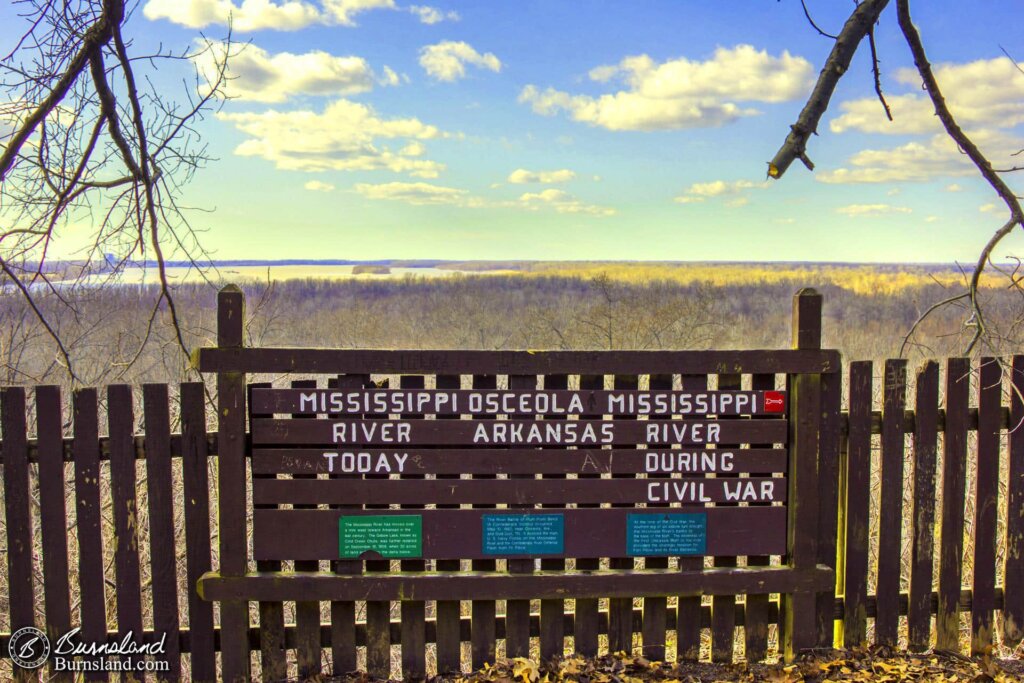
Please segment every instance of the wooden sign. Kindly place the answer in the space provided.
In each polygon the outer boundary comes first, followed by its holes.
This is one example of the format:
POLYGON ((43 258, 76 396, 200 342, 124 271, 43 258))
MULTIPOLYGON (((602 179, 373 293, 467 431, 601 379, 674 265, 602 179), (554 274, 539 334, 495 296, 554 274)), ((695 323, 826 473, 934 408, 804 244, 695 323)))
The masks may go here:
POLYGON ((786 409, 786 394, 780 391, 719 391, 551 390, 493 390, 361 389, 357 390, 319 389, 253 389, 251 413, 260 415, 281 414, 385 415, 391 414, 484 415, 504 414, 557 416, 628 415, 782 415, 786 409))
POLYGON ((324 445, 414 445, 541 446, 594 446, 618 444, 678 445, 758 443, 762 444, 785 443, 788 431, 786 420, 756 419, 725 420, 647 420, 643 421, 573 420, 400 420, 252 419, 252 438, 254 444, 324 445))
POLYGON ((552 474, 656 474, 755 473, 786 472, 787 452, 783 449, 750 448, 686 449, 580 449, 564 450, 473 448, 455 449, 410 449, 406 450, 362 449, 260 448, 253 450, 252 467, 253 474, 406 475, 508 474, 513 475, 552 474))

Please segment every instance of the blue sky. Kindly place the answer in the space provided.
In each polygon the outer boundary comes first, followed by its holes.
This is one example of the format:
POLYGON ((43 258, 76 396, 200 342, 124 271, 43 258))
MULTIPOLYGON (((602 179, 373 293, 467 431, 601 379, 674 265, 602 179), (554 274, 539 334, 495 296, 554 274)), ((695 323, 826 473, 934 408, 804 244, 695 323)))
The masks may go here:
MULTIPOLYGON (((158 43, 183 48, 224 36, 227 16, 233 16, 235 40, 249 45, 233 60, 232 99, 199 127, 216 158, 185 191, 185 203, 213 210, 194 217, 206 246, 218 258, 354 258, 928 261, 971 260, 1005 217, 1006 209, 941 135, 921 90, 890 6, 876 29, 885 89, 897 120, 889 125, 874 97, 866 47, 859 52, 809 150, 816 172, 794 165, 782 181, 765 183, 765 167, 794 121, 832 44, 807 25, 799 1, 669 2, 444 1, 360 0, 143 0, 129 24, 137 51, 158 43)), ((1024 77, 1000 52, 1000 45, 1024 60, 1021 32, 1024 4, 1017 0, 974 5, 961 2, 914 2, 911 9, 954 112, 998 165, 1024 145, 1024 77)), ((814 19, 826 30, 839 31, 852 3, 808 1, 814 19)), ((14 40, 10 6, 0 10, 0 41, 14 40)), ((172 94, 185 74, 164 68, 158 76, 172 94)), ((1021 251, 1024 240, 1015 238, 997 256, 1021 251)))

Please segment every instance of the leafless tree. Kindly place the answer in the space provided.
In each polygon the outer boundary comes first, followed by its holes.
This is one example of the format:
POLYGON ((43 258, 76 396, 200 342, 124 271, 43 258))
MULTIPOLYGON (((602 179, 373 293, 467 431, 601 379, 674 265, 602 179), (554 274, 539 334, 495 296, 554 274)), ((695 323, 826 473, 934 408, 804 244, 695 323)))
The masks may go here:
POLYGON ((0 286, 5 294, 20 294, 57 349, 55 355, 73 380, 77 381, 72 351, 54 316, 76 313, 74 284, 114 279, 131 260, 153 263, 159 275, 159 293, 152 305, 145 334, 121 362, 131 362, 165 314, 178 346, 187 355, 188 345, 165 268, 169 255, 199 267, 207 260, 181 200, 181 188, 210 157, 195 126, 222 95, 228 50, 210 41, 198 50, 215 50, 213 71, 195 69, 196 50, 175 53, 161 48, 149 54, 136 49, 127 30, 135 6, 124 0, 18 0, 15 5, 26 24, 20 38, 0 60, 0 86, 7 98, 0 107, 0 286), (168 64, 179 64, 189 69, 179 98, 171 97, 156 70, 168 64), (59 245, 71 227, 88 235, 74 261, 59 245), (57 308, 40 305, 43 294, 61 303, 57 308), (50 257, 56 251, 63 251, 59 260, 50 257))
MULTIPOLYGON (((966 318, 964 325, 969 331, 965 352, 969 354, 982 344, 989 345, 995 332, 986 320, 979 289, 982 274, 987 266, 999 267, 991 261, 993 249, 1017 227, 1024 229, 1024 214, 1020 199, 1007 184, 1003 175, 1024 169, 1024 165, 996 168, 960 126, 951 112, 928 59, 921 36, 911 18, 909 0, 896 0, 897 21, 925 90, 945 131, 973 164, 982 178, 989 184, 1009 210, 1009 219, 995 231, 982 250, 971 272, 966 273, 964 289, 929 306, 907 332, 904 349, 909 345, 918 326, 931 314, 947 306, 965 304, 966 318)), ((881 112, 892 121, 892 115, 881 89, 880 67, 874 40, 874 28, 890 0, 864 0, 856 5, 838 35, 827 34, 813 20, 805 2, 801 0, 805 15, 816 31, 834 41, 834 46, 824 64, 814 88, 791 131, 768 167, 769 178, 780 179, 797 158, 811 171, 814 167, 807 153, 807 144, 811 135, 816 135, 818 126, 839 81, 847 72, 856 50, 866 40, 870 48, 875 89, 881 105, 881 112)), ((1019 268, 1007 273, 1012 287, 1024 294, 1019 268)))

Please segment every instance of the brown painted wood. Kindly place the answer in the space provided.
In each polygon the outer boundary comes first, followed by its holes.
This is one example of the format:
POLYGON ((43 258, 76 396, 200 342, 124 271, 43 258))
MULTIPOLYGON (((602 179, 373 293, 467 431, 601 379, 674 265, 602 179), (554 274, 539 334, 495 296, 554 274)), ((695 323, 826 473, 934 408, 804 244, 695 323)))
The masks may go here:
MULTIPOLYGON (((298 676, 303 680, 320 676, 322 669, 322 655, 320 634, 321 626, 320 603, 312 600, 300 600, 295 603, 296 635, 295 646, 298 676)), ((294 565, 296 571, 319 571, 319 562, 308 560, 297 560, 294 565)), ((317 380, 295 380, 290 383, 291 389, 317 389, 317 380)), ((298 474, 294 478, 298 480, 311 478, 315 479, 315 475, 298 474)), ((296 415, 291 416, 297 419, 315 419, 315 415, 296 415)), ((306 506, 295 505, 298 510, 306 506)))
POLYGON ((926 361, 917 373, 915 405, 916 417, 914 437, 914 479, 912 528, 911 563, 907 618, 908 626, 908 646, 911 651, 922 652, 930 647, 931 617, 935 525, 937 436, 938 432, 939 366, 935 361, 926 361))
POLYGON ((184 522, 185 526, 185 548, 190 644, 189 655, 192 680, 196 683, 212 683, 217 678, 214 634, 213 605, 199 598, 196 588, 199 576, 211 570, 211 549, 209 487, 209 457, 207 445, 204 386, 200 383, 185 383, 180 386, 181 444, 184 522))
MULTIPOLYGON (((439 674, 447 674, 461 671, 461 623, 460 602, 456 600, 436 602, 436 666, 439 674)), ((458 389, 461 385, 461 378, 457 375, 438 375, 434 381, 438 389, 458 389)), ((437 571, 458 571, 460 567, 460 560, 437 560, 435 564, 437 571)), ((437 475, 439 479, 458 478, 457 474, 450 475, 437 475)), ((449 509, 458 505, 438 505, 438 509, 449 509)), ((438 419, 457 419, 458 416, 439 416, 438 419)))
MULTIPOLYGON (((333 600, 331 604, 331 643, 333 674, 337 676, 356 671, 357 667, 356 632, 356 601, 345 601, 333 600)), ((363 570, 363 563, 358 560, 336 560, 331 563, 332 569, 336 574, 347 575, 360 574, 363 570)), ((340 389, 355 389, 364 387, 369 381, 369 375, 341 375, 335 379, 335 385, 340 389)), ((338 509, 359 509, 359 506, 350 506, 338 505, 338 509)), ((347 476, 358 479, 360 475, 343 475, 331 474, 332 478, 347 476)))
MULTIPOLYGON (((288 674, 284 604, 279 601, 261 601, 257 606, 259 617, 259 643, 261 670, 268 680, 284 680, 288 674)), ((260 572, 282 571, 282 561, 276 560, 256 560, 256 569, 260 572)), ((247 384, 247 405, 252 406, 251 398, 252 392, 261 387, 269 387, 271 383, 247 384)), ((253 479, 266 478, 275 478, 273 474, 258 474, 254 472, 253 479)), ((254 509, 274 509, 277 505, 254 505, 254 509)))
POLYGON ((455 482, 440 480, 387 480, 368 488, 352 480, 299 479, 262 479, 254 482, 253 500, 259 505, 288 503, 302 505, 356 503, 368 505, 387 504, 427 504, 442 501, 465 504, 524 504, 609 503, 627 505, 642 503, 666 505, 672 503, 688 504, 742 502, 786 502, 786 477, 752 477, 738 480, 683 477, 675 479, 650 477, 646 479, 567 480, 558 482, 551 480, 489 480, 477 478, 455 482))
MULTIPOLYGON (((563 657, 565 650, 565 601, 556 599, 541 600, 540 607, 540 652, 542 661, 549 661, 556 657, 563 657)), ((545 390, 564 390, 568 388, 568 376, 563 374, 545 375, 542 380, 545 390)), ((548 570, 556 570, 565 569, 566 565, 564 559, 552 558, 541 558, 541 569, 548 570)), ((549 475, 544 478, 565 479, 564 475, 549 475)), ((547 508, 555 508, 564 507, 557 504, 541 506, 547 508)), ((555 416, 549 419, 560 419, 555 416)))
MULTIPOLYGON (((42 539, 43 593, 45 608, 46 633, 51 643, 71 629, 71 618, 65 496, 65 464, 63 458, 63 420, 60 388, 56 386, 38 386, 35 391, 39 463, 38 468, 40 528, 42 539)), ((48 680, 72 681, 70 672, 57 672, 50 666, 48 680)))
MULTIPOLYGON (((837 372, 821 375, 822 401, 818 465, 819 519, 818 563, 833 567, 837 567, 838 518, 839 514, 839 466, 841 441, 842 387, 843 376, 841 369, 837 372)), ((819 593, 816 599, 816 618, 818 637, 817 646, 823 648, 834 647, 836 626, 833 609, 837 591, 834 585, 830 590, 819 593)))
MULTIPOLYGON (((74 431, 73 445, 75 474, 76 520, 78 547, 80 598, 80 618, 82 640, 89 642, 101 642, 107 637, 105 587, 103 559, 105 545, 102 533, 98 424, 98 404, 96 390, 89 388, 75 391, 73 403, 74 431)), ((85 672, 86 680, 107 680, 107 674, 103 672, 85 672)))
POLYGON ((947 360, 946 395, 946 417, 944 439, 940 555, 938 591, 938 611, 936 617, 937 635, 936 648, 959 651, 959 600, 961 588, 967 443, 967 424, 971 368, 969 358, 951 358, 947 360))
MULTIPOLYGON (((496 658, 496 603, 492 600, 474 599, 471 603, 471 664, 474 669, 480 669, 487 663, 494 663, 496 658)), ((497 376, 479 374, 473 376, 473 389, 495 389, 497 385, 497 376)), ((479 559, 473 561, 471 565, 474 571, 488 572, 496 570, 496 562, 492 559, 479 559)), ((459 423, 453 420, 449 423, 442 423, 444 429, 454 430, 459 423)), ((474 479, 493 479, 495 475, 474 475, 474 479)), ((483 597, 478 593, 464 593, 475 598, 483 597)), ((491 508, 495 506, 486 504, 478 507, 491 508)), ((508 598, 516 596, 501 596, 508 598)))
MULTIPOLYGON (((556 557, 625 556, 626 514, 631 511, 639 513, 706 513, 708 518, 707 556, 735 555, 745 552, 764 555, 781 555, 785 549, 785 528, 786 508, 778 506, 756 508, 744 507, 722 507, 708 508, 685 506, 680 508, 650 507, 637 510, 613 508, 578 508, 564 510, 565 536, 565 553, 556 557)), ((256 559, 294 559, 305 560, 330 559, 338 557, 338 518, 342 515, 385 515, 404 514, 400 511, 376 510, 357 511, 343 510, 284 510, 258 509, 254 512, 254 555, 256 559)), ((422 511, 424 559, 469 559, 493 561, 494 556, 482 553, 481 518, 483 514, 520 514, 517 510, 461 510, 440 509, 422 511)), ((503 555, 517 560, 535 556, 503 555)))
POLYGON ((429 350, 364 350, 285 348, 222 348, 228 345, 220 343, 218 348, 199 348, 199 369, 203 372, 224 372, 334 374, 351 372, 473 374, 649 374, 670 373, 701 374, 722 372, 743 373, 796 373, 833 372, 839 367, 839 355, 837 351, 816 349, 711 351, 523 351, 429 350))
MULTIPOLYGON (((770 604, 769 595, 762 593, 748 593, 745 598, 744 619, 744 645, 745 657, 748 662, 762 661, 767 656, 770 604)), ((775 388, 775 376, 771 374, 755 374, 752 378, 752 390, 770 390, 775 388)), ((767 555, 748 555, 747 567, 769 566, 771 557, 767 555)), ((773 472, 772 466, 756 471, 764 476, 773 472)))
POLYGON ((509 475, 540 474, 552 479, 564 479, 565 474, 593 475, 646 473, 650 475, 677 473, 695 475, 714 473, 786 472, 787 452, 783 448, 705 449, 584 449, 558 450, 553 448, 513 449, 483 448, 446 448, 442 449, 377 447, 360 449, 314 448, 258 448, 253 451, 252 465, 254 474, 358 474, 361 469, 370 472, 380 468, 381 456, 394 473, 398 473, 398 457, 408 455, 401 464, 402 472, 413 474, 505 474, 509 475), (348 452, 343 467, 341 457, 348 452), (723 451, 732 454, 722 459, 723 451), (325 452, 338 454, 326 457, 325 452))
MULTIPOLYGON (((143 389, 146 465, 146 481, 148 498, 152 608, 154 631, 176 635, 179 629, 177 578, 177 559, 175 541, 173 501, 173 485, 170 450, 170 421, 168 388, 166 384, 144 384, 143 389)), ((158 658, 168 662, 168 671, 160 673, 161 680, 177 681, 181 676, 181 652, 178 638, 167 637, 165 653, 158 658)))
POLYGON ((875 623, 875 644, 895 647, 898 643, 898 601, 902 560, 901 555, 901 540, 904 445, 903 419, 905 410, 906 359, 890 359, 885 362, 883 390, 883 427, 881 445, 881 482, 877 579, 876 592, 878 608, 875 623))
MULTIPOLYGON (((698 661, 700 653, 702 616, 701 597, 678 595, 676 631, 677 649, 677 661, 698 661)), ((707 389, 707 376, 702 374, 685 374, 681 376, 682 390, 699 391, 707 389)), ((680 572, 698 571, 703 568, 704 562, 702 557, 680 557, 677 561, 680 572)))
MULTIPOLYGON (((598 655, 599 600, 592 598, 579 598, 575 600, 573 625, 574 651, 586 657, 594 657, 598 655)), ((603 375, 580 375, 579 381, 581 390, 598 390, 603 389, 604 383, 603 375)), ((576 567, 580 570, 597 570, 600 566, 600 558, 577 558, 576 567)), ((596 474, 580 474, 578 478, 587 479, 593 479, 601 476, 596 474)), ((545 379, 545 387, 548 387, 548 379, 545 379)), ((557 629, 557 625, 552 625, 552 630, 557 629)), ((544 624, 544 619, 542 614, 542 629, 544 624)), ((566 454, 560 457, 571 457, 566 454)))
MULTIPOLYGON (((134 421, 131 386, 126 385, 110 385, 107 392, 108 427, 110 438, 110 464, 112 503, 115 536, 114 554, 116 611, 119 638, 125 638, 130 632, 137 640, 142 631, 141 589, 137 521, 139 517, 136 496, 136 463, 134 453, 134 421)), ((128 673, 128 679, 136 678, 128 673)))
POLYGON ((979 370, 979 414, 978 421, 974 532, 972 626, 971 655, 991 655, 993 644, 993 622, 995 606, 996 560, 996 536, 1000 458, 1000 421, 1002 393, 1002 368, 997 358, 981 358, 979 370))
MULTIPOLYGON (((522 657, 530 657, 530 600, 507 600, 505 610, 505 654, 507 658, 522 657)), ((537 377, 533 375, 512 375, 508 378, 510 390, 531 390, 537 387, 537 377)), ((513 573, 531 573, 534 568, 534 559, 508 560, 508 572, 513 573)), ((531 474, 511 475, 516 478, 532 478, 531 474)), ((516 414, 515 417, 522 419, 530 416, 516 414)), ((530 505, 518 505, 513 507, 530 508, 530 505)))
MULTIPOLYGON (((219 500, 218 523, 220 572, 227 576, 241 576, 248 570, 247 548, 246 499, 246 368, 219 371, 217 377, 218 450, 218 482, 219 500)), ((248 605, 244 600, 224 602, 220 606, 221 640, 221 676, 228 682, 247 681, 251 678, 250 657, 247 639, 249 624, 248 605)), ((223 353, 242 350, 245 314, 243 293, 237 286, 228 285, 218 292, 218 346, 223 353)))
MULTIPOLYGON (((769 415, 774 417, 785 412, 785 392, 771 392, 767 406, 765 392, 745 391, 704 391, 697 393, 667 389, 635 390, 539 390, 534 387, 517 388, 510 385, 510 389, 489 391, 424 389, 358 390, 321 389, 316 391, 299 391, 292 389, 259 389, 252 393, 252 412, 262 414, 321 414, 329 412, 343 416, 377 414, 423 413, 453 415, 510 414, 524 419, 537 415, 552 417, 571 415, 769 415)), ((515 377, 537 377, 521 374, 515 377)))
MULTIPOLYGON (((801 569, 814 565, 817 559, 818 520, 817 451, 821 409, 821 376, 806 374, 789 376, 789 394, 791 406, 790 431, 790 462, 788 483, 793 504, 789 505, 788 548, 787 560, 794 568, 801 569)), ((782 595, 782 634, 780 647, 787 662, 791 662, 799 652, 815 645, 817 641, 815 595, 799 592, 782 595)), ((802 289, 793 298, 793 340, 796 347, 804 348, 820 344, 821 296, 812 289, 802 289)))
POLYGON ((1024 640, 1024 429, 1019 428, 1024 422, 1024 356, 1017 355, 1012 358, 1010 404, 1009 461, 1007 487, 1008 492, 1006 537, 1005 542, 1006 547, 1003 571, 1004 593, 1002 632, 1004 642, 1014 648, 1024 640))
POLYGON ((364 597, 370 601, 394 600, 400 597, 418 600, 448 600, 471 594, 483 602, 501 599, 538 599, 578 596, 596 597, 601 596, 629 599, 636 595, 700 595, 733 594, 755 587, 765 592, 794 593, 816 592, 827 588, 834 579, 832 568, 813 566, 799 571, 785 567, 737 568, 714 568, 701 571, 653 570, 540 571, 528 576, 494 571, 470 571, 457 574, 430 572, 417 572, 407 575, 400 572, 367 574, 362 576, 341 576, 329 573, 254 574, 244 577, 224 577, 212 572, 200 580, 200 591, 207 600, 229 600, 241 596, 258 600, 286 600, 301 596, 323 600, 332 597, 364 597))
MULTIPOLYGON (((648 596, 643 599, 643 617, 641 633, 644 657, 651 661, 665 661, 666 657, 667 601, 665 597, 652 597, 648 596)), ((654 391, 663 390, 671 390, 673 386, 673 377, 670 373, 665 375, 654 375, 649 378, 650 389, 654 391)), ((644 567, 651 569, 667 569, 669 565, 668 557, 644 559, 644 567)))
MULTIPOLYGON (((401 623, 401 653, 403 678, 407 680, 419 680, 426 677, 426 646, 425 603, 421 601, 403 600, 400 605, 401 623)), ((425 386, 425 378, 421 375, 403 375, 398 382, 401 390, 422 390, 425 386)), ((426 569, 424 560, 402 560, 400 565, 403 572, 422 571, 426 569)), ((424 475, 402 475, 402 479, 422 479, 424 475)), ((413 505, 403 506, 403 509, 421 509, 423 505, 413 505)), ((402 414, 403 418, 422 417, 422 414, 402 414)))
MULTIPOLYGON (((711 660, 716 663, 731 663, 733 659, 736 612, 736 595, 717 595, 712 600, 711 649, 711 660)), ((739 390, 742 385, 742 376, 734 374, 719 374, 718 379, 719 389, 728 390, 739 390)), ((737 558, 733 556, 721 556, 713 558, 714 567, 737 567, 737 558)), ((735 478, 736 475, 728 474, 720 477, 735 478)), ((730 443, 722 446, 728 448, 730 443)))
POLYGON ((537 422, 532 420, 462 420, 443 423, 436 420, 329 420, 253 419, 253 444, 318 445, 336 447, 362 445, 385 445, 392 447, 405 445, 594 446, 611 444, 688 445, 707 444, 717 434, 719 443, 786 442, 787 435, 784 422, 767 419, 735 420, 622 420, 612 421, 586 420, 537 422), (346 430, 342 441, 335 442, 335 424, 346 430), (486 433, 477 438, 481 424, 486 433), (509 434, 509 440, 500 440, 503 434, 509 434))
POLYGON ((871 432, 873 365, 869 360, 850 363, 849 374, 849 429, 846 459, 843 468, 844 488, 841 494, 845 518, 842 522, 845 532, 844 579, 843 646, 847 648, 863 647, 866 643, 868 558, 869 554, 869 514, 871 475, 871 432))
MULTIPOLYGON (((23 627, 36 625, 33 586, 33 528, 30 505, 25 392, 21 387, 3 388, 0 404, 2 416, 4 462, 3 475, 6 533, 7 537, 7 580, 10 626, 12 632, 23 627)), ((36 678, 34 672, 16 667, 16 680, 25 681, 36 678)))

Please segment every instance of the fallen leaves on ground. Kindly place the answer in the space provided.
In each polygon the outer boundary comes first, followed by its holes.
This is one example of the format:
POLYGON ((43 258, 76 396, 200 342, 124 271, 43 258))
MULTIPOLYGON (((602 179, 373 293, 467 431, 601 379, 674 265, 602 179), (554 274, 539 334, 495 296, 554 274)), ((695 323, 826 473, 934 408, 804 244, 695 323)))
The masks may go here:
MULTIPOLYGON (((816 683, 828 681, 844 681, 882 683, 907 681, 945 683, 1015 683, 1024 681, 1024 661, 966 657, 955 653, 934 652, 923 654, 896 653, 889 648, 873 648, 855 651, 824 650, 803 656, 792 664, 718 664, 691 662, 673 663, 658 662, 620 652, 593 659, 574 656, 542 664, 529 659, 517 658, 487 666, 472 673, 453 676, 439 676, 429 679, 431 683, 755 683, 816 683)), ((375 683, 374 679, 363 673, 315 680, 324 683, 375 683)))

